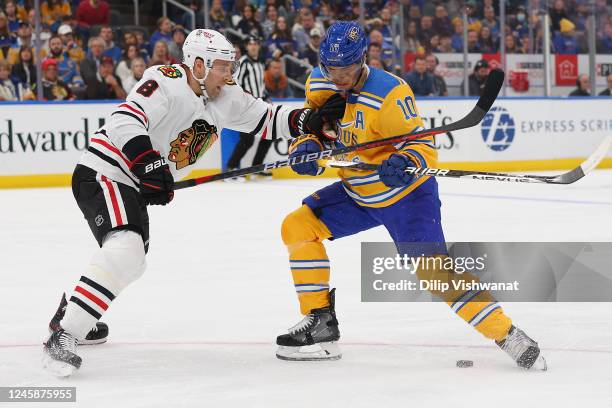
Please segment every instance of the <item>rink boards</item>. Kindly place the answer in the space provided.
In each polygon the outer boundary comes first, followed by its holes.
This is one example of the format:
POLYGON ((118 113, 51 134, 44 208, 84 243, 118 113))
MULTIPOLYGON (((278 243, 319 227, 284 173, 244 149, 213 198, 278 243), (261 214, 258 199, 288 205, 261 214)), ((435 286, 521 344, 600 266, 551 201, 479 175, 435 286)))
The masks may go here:
MULTIPOLYGON (((438 136, 436 142, 440 157, 440 167, 489 171, 527 171, 567 169, 577 165, 593 151, 603 137, 612 133, 612 98, 499 98, 481 124, 473 128, 438 136)), ((1 103, 0 111, 0 188, 68 185, 73 168, 82 152, 87 149, 90 137, 104 123, 105 119, 114 109, 118 100, 101 103, 74 102, 58 103, 1 103)), ((420 98, 418 107, 427 127, 435 127, 458 120, 474 106, 475 98, 420 98)), ((216 143, 193 167, 192 176, 218 172, 221 167, 221 143, 216 143)), ((275 142, 265 161, 272 161, 284 158, 287 151, 287 141, 275 142)), ((297 177, 288 169, 277 170, 276 177, 297 177)), ((610 152, 600 167, 612 167, 612 153, 610 152)), ((287 100, 281 102, 299 107, 303 102, 299 100, 287 100)), ((242 163, 249 163, 254 151, 253 147, 242 163)), ((335 176, 331 171, 327 176, 335 176)))

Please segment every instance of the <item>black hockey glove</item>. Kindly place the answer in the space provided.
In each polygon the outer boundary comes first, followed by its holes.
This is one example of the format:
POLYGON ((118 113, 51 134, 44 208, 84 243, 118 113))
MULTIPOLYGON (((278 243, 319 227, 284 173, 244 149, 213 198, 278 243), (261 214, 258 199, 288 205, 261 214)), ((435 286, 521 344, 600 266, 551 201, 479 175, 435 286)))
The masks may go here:
POLYGON ((132 163, 131 170, 140 180, 140 193, 147 204, 152 205, 165 205, 172 201, 174 194, 174 180, 166 161, 156 150, 148 150, 135 158, 132 163))
POLYGON ((291 112, 290 121, 290 129, 292 137, 297 137, 304 134, 314 134, 323 142, 337 139, 334 129, 335 122, 343 117, 346 104, 345 98, 338 94, 334 94, 317 110, 307 108, 301 109, 297 109, 291 112))

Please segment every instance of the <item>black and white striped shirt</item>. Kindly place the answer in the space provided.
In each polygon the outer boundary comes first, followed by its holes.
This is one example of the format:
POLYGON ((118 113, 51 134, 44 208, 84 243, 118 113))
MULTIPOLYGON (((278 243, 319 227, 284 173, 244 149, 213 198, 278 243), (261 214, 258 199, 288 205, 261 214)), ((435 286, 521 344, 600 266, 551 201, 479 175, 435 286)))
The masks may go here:
POLYGON ((264 78, 264 73, 265 67, 263 63, 257 60, 251 59, 248 55, 244 55, 239 59, 240 70, 238 78, 238 82, 241 87, 256 98, 263 98, 265 89, 264 78))

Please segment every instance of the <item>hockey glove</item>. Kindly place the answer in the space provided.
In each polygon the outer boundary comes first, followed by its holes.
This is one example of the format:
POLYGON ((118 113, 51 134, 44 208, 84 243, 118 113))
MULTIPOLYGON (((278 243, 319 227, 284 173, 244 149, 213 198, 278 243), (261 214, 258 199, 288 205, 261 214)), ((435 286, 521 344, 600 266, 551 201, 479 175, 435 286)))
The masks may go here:
POLYGON ((174 194, 174 180, 166 161, 156 150, 148 150, 135 158, 131 164, 131 172, 140 179, 140 192, 145 202, 149 205, 165 205, 172 201, 174 194))
POLYGON ((414 175, 405 172, 406 168, 411 167, 418 167, 406 155, 400 154, 392 154, 388 159, 383 161, 378 167, 379 178, 387 187, 402 187, 409 184, 413 181, 414 175))
POLYGON ((333 130, 335 123, 343 117, 346 104, 345 99, 339 94, 334 94, 317 110, 307 108, 301 109, 297 109, 291 112, 290 121, 290 127, 291 135, 295 137, 306 134, 314 134, 323 141, 330 140, 334 140, 338 137, 333 130))
MULTIPOLYGON (((304 135, 294 139, 289 148, 289 160, 293 159, 293 158, 311 153, 317 153, 323 151, 323 145, 315 135, 310 134, 308 135, 304 135)), ((316 161, 294 164, 291 165, 292 170, 298 174, 315 176, 321 174, 325 169, 319 167, 316 161)))

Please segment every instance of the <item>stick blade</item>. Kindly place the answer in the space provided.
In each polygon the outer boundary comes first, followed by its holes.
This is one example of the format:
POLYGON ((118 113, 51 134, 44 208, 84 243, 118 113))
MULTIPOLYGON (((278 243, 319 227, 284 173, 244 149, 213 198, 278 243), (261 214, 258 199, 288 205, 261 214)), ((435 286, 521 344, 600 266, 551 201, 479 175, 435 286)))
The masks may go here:
POLYGON ((483 91, 477 103, 477 106, 486 112, 489 110, 495 101, 500 91, 504 81, 505 73, 500 69, 494 69, 490 71, 490 72, 486 80, 483 91))

